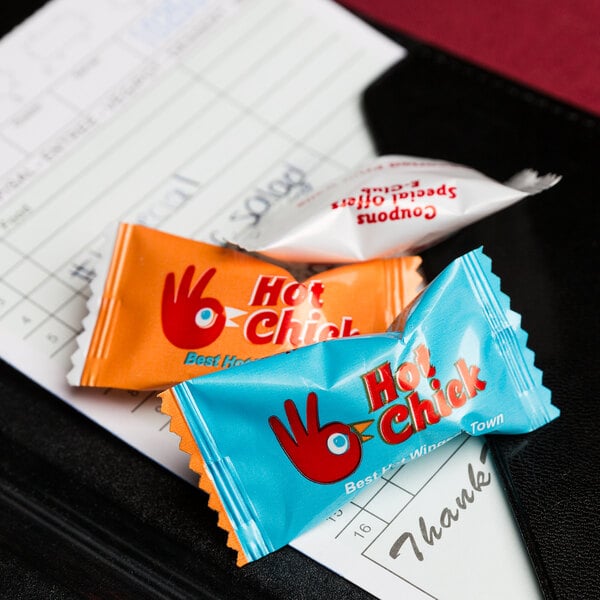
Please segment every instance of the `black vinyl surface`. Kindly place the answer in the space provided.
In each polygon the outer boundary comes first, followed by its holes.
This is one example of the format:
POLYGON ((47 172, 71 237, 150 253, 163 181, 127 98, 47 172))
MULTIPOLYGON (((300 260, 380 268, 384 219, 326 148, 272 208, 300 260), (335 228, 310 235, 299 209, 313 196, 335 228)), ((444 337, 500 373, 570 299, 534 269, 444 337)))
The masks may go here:
MULTIPOLYGON (((598 287, 597 206, 599 188, 599 123, 590 117, 555 104, 432 50, 402 39, 412 50, 411 58, 368 90, 364 106, 380 151, 446 158, 468 164, 502 180, 525 166, 562 173, 565 179, 558 186, 469 228, 423 255, 427 274, 432 277, 457 255, 483 244, 523 320, 547 383, 563 413, 558 421, 530 436, 490 441, 511 485, 509 491, 547 595, 559 598, 599 598, 597 469, 600 445, 596 440, 598 369, 596 304, 598 287)), ((365 599, 371 596, 288 546, 240 570, 235 565, 235 554, 225 547, 225 535, 216 525, 216 514, 206 506, 206 496, 100 428, 6 364, 0 362, 0 598, 303 598, 365 599)), ((1 10, 3 34, 42 2, 25 2, 1 10)))
POLYGON ((500 181, 527 167, 563 175, 562 181, 548 192, 527 199, 468 228, 422 254, 427 278, 431 279, 454 258, 480 245, 492 259, 493 267, 529 335, 529 346, 536 354, 536 364, 544 373, 544 384, 553 391, 553 402, 562 410, 559 420, 526 436, 487 436, 546 598, 600 598, 600 515, 599 486, 600 444, 598 432, 600 417, 598 342, 599 261, 600 121, 430 48, 413 45, 411 56, 380 78, 364 95, 364 108, 379 154, 395 153, 440 158, 469 165, 500 181))

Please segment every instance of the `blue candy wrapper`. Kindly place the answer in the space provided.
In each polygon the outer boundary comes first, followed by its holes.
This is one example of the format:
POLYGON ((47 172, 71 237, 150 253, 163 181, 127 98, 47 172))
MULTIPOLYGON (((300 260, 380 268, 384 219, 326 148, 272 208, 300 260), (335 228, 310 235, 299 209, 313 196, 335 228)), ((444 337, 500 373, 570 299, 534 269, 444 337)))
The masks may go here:
POLYGON ((491 271, 491 260, 478 248, 451 263, 398 318, 388 332, 327 341, 180 383, 161 394, 164 412, 172 416, 172 429, 182 437, 182 448, 192 455, 191 467, 200 473, 200 486, 211 494, 211 506, 220 512, 219 524, 230 532, 228 544, 238 551, 238 564, 255 560, 281 547, 324 518, 386 472, 439 447, 463 432, 473 435, 527 433, 559 416, 526 342, 519 315, 509 309, 509 298, 500 291, 500 281, 491 271))

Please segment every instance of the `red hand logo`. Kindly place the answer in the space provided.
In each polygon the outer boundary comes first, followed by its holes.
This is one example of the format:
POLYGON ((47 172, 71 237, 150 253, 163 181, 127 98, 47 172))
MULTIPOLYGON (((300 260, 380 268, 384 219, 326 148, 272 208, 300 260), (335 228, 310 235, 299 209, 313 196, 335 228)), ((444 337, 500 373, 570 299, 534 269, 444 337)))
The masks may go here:
POLYGON ((277 439, 293 465, 308 479, 318 483, 332 483, 342 480, 356 470, 361 460, 361 438, 349 425, 339 422, 332 422, 320 427, 318 414, 317 395, 312 391, 307 398, 307 415, 305 428, 293 401, 288 399, 283 405, 291 428, 291 435, 278 417, 270 416, 269 423, 277 439))
POLYGON ((175 286, 175 274, 171 272, 166 276, 162 296, 162 326, 165 335, 171 343, 180 348, 190 349, 203 347, 213 342, 220 334, 225 326, 226 318, 224 307, 217 299, 202 297, 204 290, 216 271, 215 267, 205 271, 192 289, 190 289, 195 269, 192 264, 186 268, 176 293, 175 286))

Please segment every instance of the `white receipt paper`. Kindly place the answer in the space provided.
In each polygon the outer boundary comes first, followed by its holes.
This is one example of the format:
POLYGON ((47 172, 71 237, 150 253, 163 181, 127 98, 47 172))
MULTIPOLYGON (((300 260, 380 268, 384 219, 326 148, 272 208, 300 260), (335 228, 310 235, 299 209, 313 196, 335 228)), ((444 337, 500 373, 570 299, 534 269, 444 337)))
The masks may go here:
MULTIPOLYGON (((217 244, 233 233, 258 222, 269 211, 347 172, 374 154, 359 108, 360 93, 375 77, 404 56, 405 51, 330 1, 230 0, 101 0, 83 5, 79 0, 54 0, 0 41, 0 350, 2 358, 135 448, 190 482, 194 478, 154 394, 70 388, 65 380, 92 281, 105 244, 119 221, 135 222, 217 244)), ((540 594, 486 448, 478 439, 463 438, 365 485, 361 495, 291 545, 380 598, 534 598, 540 594)))

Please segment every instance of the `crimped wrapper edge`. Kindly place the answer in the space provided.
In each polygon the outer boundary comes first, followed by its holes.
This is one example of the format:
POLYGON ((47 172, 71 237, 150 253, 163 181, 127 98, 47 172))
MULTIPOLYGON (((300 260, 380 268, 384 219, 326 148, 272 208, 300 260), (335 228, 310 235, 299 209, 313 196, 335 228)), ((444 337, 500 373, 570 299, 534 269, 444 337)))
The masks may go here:
POLYGON ((189 465, 190 469, 199 475, 198 487, 207 493, 209 498, 208 506, 218 514, 218 526, 227 532, 227 546, 234 550, 237 555, 236 565, 240 567, 248 563, 248 559, 243 551, 240 541, 228 517, 215 486, 207 473, 202 455, 194 440, 190 430, 172 391, 169 389, 159 394, 162 401, 160 410, 171 418, 169 427, 170 431, 179 436, 180 440, 179 449, 190 455, 189 465))

